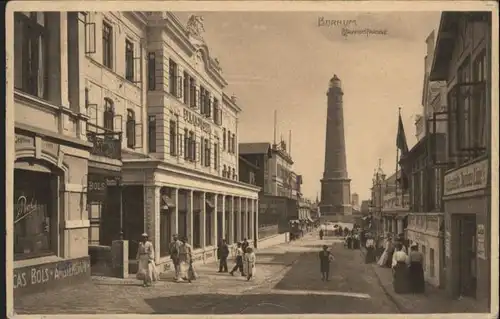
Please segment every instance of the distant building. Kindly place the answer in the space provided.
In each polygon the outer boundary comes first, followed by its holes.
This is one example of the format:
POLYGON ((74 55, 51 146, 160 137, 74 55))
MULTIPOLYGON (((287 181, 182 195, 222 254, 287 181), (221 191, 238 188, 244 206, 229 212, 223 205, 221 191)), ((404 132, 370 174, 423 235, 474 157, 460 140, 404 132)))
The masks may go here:
POLYGON ((360 211, 359 202, 359 195, 356 193, 352 193, 351 196, 351 205, 353 209, 360 211))

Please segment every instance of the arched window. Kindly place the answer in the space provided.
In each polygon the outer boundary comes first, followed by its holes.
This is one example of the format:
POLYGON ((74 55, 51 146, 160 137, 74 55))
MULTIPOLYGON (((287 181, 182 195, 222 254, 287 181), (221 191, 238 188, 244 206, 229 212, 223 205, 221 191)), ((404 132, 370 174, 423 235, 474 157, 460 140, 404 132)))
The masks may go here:
POLYGON ((127 147, 133 149, 135 148, 135 128, 136 124, 135 119, 135 114, 133 110, 129 109, 127 111, 126 132, 127 143, 127 147))
POLYGON ((113 102, 110 98, 105 98, 104 101, 104 127, 105 129, 110 131, 114 131, 114 107, 113 102))

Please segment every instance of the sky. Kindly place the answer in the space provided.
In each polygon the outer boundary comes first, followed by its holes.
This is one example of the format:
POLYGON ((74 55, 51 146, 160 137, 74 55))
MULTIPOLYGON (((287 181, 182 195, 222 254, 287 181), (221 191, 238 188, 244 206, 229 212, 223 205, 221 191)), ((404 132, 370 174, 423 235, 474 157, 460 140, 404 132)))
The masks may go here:
POLYGON ((389 176, 396 171, 396 140, 398 112, 400 106, 409 148, 416 143, 414 120, 416 115, 422 112, 421 102, 426 50, 425 41, 430 32, 439 26, 440 12, 345 12, 175 12, 181 22, 185 23, 191 14, 202 15, 205 32, 203 36, 209 48, 211 56, 219 60, 225 78, 229 84, 224 91, 228 94, 235 94, 243 111, 240 115, 239 142, 273 142, 274 110, 277 110, 277 131, 287 143, 291 129, 291 154, 294 161, 294 171, 303 176, 302 192, 306 198, 315 199, 321 188, 320 182, 324 168, 324 162, 327 100, 326 95, 329 80, 336 74, 342 81, 345 132, 348 174, 351 179, 351 193, 358 193, 361 200, 369 199, 372 175, 381 158, 383 171, 389 176), (371 34, 354 34, 342 35, 342 28, 353 30, 371 29, 371 34), (327 25, 327 20, 343 21, 347 26, 327 25))

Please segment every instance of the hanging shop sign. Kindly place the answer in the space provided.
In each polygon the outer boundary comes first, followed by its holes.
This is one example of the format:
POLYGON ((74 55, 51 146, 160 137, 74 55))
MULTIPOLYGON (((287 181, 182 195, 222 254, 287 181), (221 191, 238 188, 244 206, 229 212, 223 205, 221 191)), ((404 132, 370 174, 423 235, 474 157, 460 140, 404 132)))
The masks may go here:
POLYGON ((467 166, 451 172, 445 175, 444 180, 444 196, 452 195, 460 193, 473 191, 482 189, 486 188, 487 184, 488 170, 488 160, 484 160, 479 162, 474 163, 467 166))
POLYGON ((88 200, 101 200, 105 199, 107 192, 108 187, 114 187, 120 185, 120 178, 115 176, 110 176, 95 174, 88 174, 87 196, 88 200))
POLYGON ((485 225, 483 224, 478 224, 476 230, 476 243, 477 257, 482 258, 480 259, 486 260, 487 258, 486 254, 485 239, 485 225))

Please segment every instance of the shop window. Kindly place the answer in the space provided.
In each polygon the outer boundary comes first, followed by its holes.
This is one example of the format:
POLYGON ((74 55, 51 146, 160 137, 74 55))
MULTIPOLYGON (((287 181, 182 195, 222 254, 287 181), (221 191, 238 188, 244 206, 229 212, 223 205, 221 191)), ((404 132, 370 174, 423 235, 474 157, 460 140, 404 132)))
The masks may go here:
POLYGON ((195 211, 197 212, 193 212, 193 241, 192 245, 194 249, 201 248, 201 230, 200 232, 201 224, 201 212, 199 211, 195 211))
POLYGON ((14 31, 16 35, 14 38, 14 68, 15 78, 14 87, 26 93, 40 98, 47 99, 48 87, 49 87, 48 78, 48 48, 47 44, 48 38, 47 17, 45 12, 14 12, 14 31))
POLYGON ((57 226, 57 175, 47 172, 39 172, 17 169, 15 169, 14 174, 14 260, 26 259, 55 254, 55 245, 54 237, 57 236, 59 230, 57 226))
POLYGON ((208 207, 206 212, 205 229, 205 244, 206 246, 210 246, 213 244, 212 241, 212 223, 213 211, 209 208, 208 207))
POLYGON ((429 253, 429 263, 430 271, 429 269, 430 277, 434 277, 435 275, 435 264, 434 266, 435 261, 435 257, 434 255, 435 253, 433 248, 430 248, 429 253))
POLYGON ((126 133, 127 143, 127 147, 131 149, 134 149, 136 144, 135 137, 135 128, 136 124, 135 119, 135 115, 133 110, 128 109, 127 112, 126 133))
POLYGON ((160 257, 164 257, 169 255, 169 248, 170 240, 173 234, 171 234, 171 223, 170 223, 172 216, 172 212, 169 210, 162 210, 160 214, 160 257))

